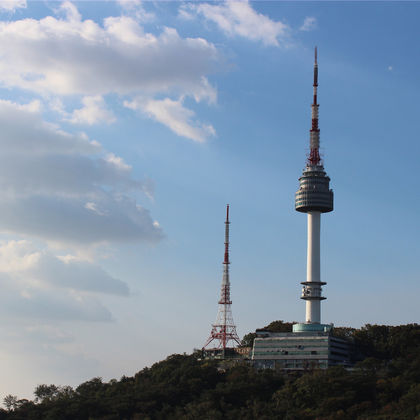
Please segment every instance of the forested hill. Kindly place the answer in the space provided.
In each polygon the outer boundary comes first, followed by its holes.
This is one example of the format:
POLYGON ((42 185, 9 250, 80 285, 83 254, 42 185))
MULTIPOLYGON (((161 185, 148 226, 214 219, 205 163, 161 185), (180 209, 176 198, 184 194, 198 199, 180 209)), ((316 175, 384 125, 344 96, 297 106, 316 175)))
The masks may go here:
MULTIPOLYGON (((4 399, 8 410, 0 410, 0 419, 74 420, 159 419, 212 419, 286 419, 291 420, 320 419, 411 419, 420 419, 420 326, 416 324, 395 327, 391 326, 367 325, 361 329, 335 328, 335 334, 354 340, 367 357, 352 371, 347 371, 339 367, 286 375, 282 372, 258 371, 244 363, 222 369, 217 362, 198 360, 197 355, 173 355, 149 368, 145 368, 132 377, 124 377, 104 383, 100 378, 95 378, 80 385, 76 388, 41 385, 36 388, 34 401, 22 400, 10 395, 4 399)), ((278 321, 266 327, 276 330, 287 329, 289 324, 278 321)))

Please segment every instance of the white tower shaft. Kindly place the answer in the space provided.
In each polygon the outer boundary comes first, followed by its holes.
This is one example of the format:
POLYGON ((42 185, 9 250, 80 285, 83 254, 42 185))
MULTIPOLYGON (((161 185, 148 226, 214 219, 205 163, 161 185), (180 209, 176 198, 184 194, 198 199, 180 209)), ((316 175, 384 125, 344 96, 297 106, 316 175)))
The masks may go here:
MULTIPOLYGON (((320 296, 320 236, 321 213, 317 211, 312 211, 307 213, 307 235, 308 239, 307 246, 307 283, 314 283, 313 285, 307 284, 307 287, 312 290, 312 296, 316 295, 320 296), (319 289, 319 294, 315 292, 319 289)), ((320 323, 321 318, 320 309, 320 300, 306 300, 306 323, 320 323)))

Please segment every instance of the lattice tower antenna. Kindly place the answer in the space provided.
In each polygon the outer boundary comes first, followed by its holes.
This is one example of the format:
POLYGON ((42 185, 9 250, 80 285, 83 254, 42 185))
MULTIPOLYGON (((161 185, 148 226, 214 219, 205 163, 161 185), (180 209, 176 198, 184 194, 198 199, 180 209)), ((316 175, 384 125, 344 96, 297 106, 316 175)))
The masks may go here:
POLYGON ((229 205, 227 205, 225 228, 225 249, 223 265, 223 274, 220 299, 218 303, 218 311, 216 321, 212 326, 212 329, 209 337, 203 347, 205 350, 213 341, 214 343, 213 348, 220 349, 226 349, 230 340, 235 347, 235 344, 240 344, 240 342, 233 319, 231 307, 232 303, 230 296, 230 290, 229 267, 230 263, 229 258, 229 205))

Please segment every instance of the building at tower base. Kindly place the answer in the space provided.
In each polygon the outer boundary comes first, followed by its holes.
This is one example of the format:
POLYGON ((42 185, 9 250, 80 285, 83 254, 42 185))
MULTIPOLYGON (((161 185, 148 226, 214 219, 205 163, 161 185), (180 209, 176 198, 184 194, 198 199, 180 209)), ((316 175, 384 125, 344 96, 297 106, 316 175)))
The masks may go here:
POLYGON ((279 333, 271 332, 263 330, 257 330, 252 352, 252 360, 255 367, 261 369, 301 370, 316 369, 325 369, 329 367, 340 365, 347 367, 353 366, 352 357, 353 351, 351 343, 332 335, 332 326, 325 326, 325 331, 307 331, 301 332, 279 333))

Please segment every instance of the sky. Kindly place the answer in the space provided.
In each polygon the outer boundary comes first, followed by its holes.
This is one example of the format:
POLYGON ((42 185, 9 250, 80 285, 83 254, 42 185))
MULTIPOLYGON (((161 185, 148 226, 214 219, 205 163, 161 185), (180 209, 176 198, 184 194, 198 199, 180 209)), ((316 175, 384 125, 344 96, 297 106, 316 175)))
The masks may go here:
POLYGON ((188 353, 204 345, 216 317, 222 272, 225 208, 230 203, 232 312, 240 337, 275 320, 304 322, 304 302, 298 298, 306 272, 306 216, 294 211, 294 195, 308 153, 314 46, 318 45, 321 152, 335 198, 335 211, 322 216, 321 241, 321 275, 327 300, 322 302, 322 322, 357 327, 370 323, 397 325, 418 322, 420 315, 418 192, 420 63, 419 2, 270 2, 50 1, 0 1, 0 371, 0 401, 7 393, 30 399, 37 384, 75 385, 98 376, 106 380, 132 374, 174 353, 188 353))

